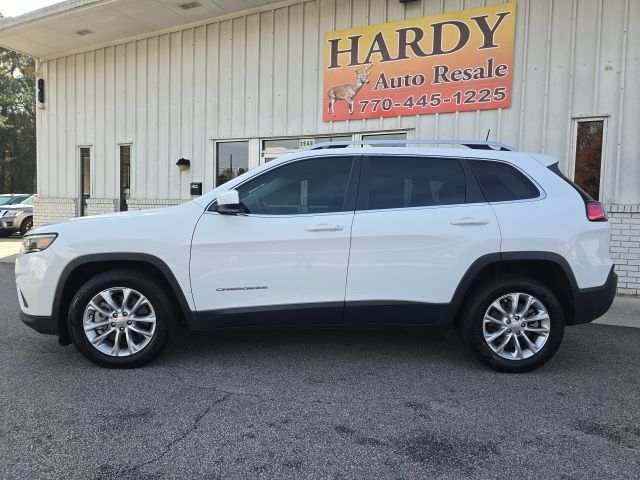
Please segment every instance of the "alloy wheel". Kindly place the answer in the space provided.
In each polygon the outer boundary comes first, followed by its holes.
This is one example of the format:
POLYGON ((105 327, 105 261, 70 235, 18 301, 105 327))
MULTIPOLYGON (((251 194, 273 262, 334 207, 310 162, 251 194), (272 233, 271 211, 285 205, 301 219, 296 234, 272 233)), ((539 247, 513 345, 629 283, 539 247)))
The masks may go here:
POLYGON ((150 301, 141 293, 133 289, 125 287, 116 287, 103 290, 94 296, 85 308, 83 319, 83 326, 86 337, 94 348, 109 356, 122 357, 132 355, 141 351, 151 342, 156 330, 156 313, 150 301))
POLYGON ((504 295, 494 301, 486 310, 483 320, 483 335, 486 343, 494 353, 503 358, 511 360, 521 360, 529 358, 537 354, 544 346, 549 338, 551 321, 548 310, 538 298, 526 293, 517 292, 504 295))

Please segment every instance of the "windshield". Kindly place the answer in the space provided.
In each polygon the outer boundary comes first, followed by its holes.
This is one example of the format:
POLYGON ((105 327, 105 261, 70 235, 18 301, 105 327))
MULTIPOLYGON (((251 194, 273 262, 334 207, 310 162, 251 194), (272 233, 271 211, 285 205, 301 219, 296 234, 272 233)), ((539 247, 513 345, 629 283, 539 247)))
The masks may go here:
POLYGON ((32 205, 35 197, 35 195, 34 195, 27 198, 19 204, 24 205, 32 205))
POLYGON ((0 205, 5 205, 9 203, 11 201, 12 197, 10 196, 0 196, 0 205))

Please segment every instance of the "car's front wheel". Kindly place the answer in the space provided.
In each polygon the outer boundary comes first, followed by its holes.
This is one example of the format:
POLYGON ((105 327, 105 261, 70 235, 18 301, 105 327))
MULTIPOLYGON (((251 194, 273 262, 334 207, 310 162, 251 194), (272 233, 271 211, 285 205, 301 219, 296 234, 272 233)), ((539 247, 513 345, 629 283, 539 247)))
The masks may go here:
POLYGON ((482 361, 497 370, 507 372, 525 372, 538 368, 549 360, 557 350, 562 340, 564 329, 564 312, 557 298, 550 289, 538 282, 525 277, 511 276, 499 280, 479 290, 469 302, 464 313, 462 328, 465 341, 482 361))
POLYGON ((23 236, 30 231, 33 227, 33 217, 29 217, 24 220, 24 221, 20 227, 20 234, 23 236))
POLYGON ((73 342, 82 355, 98 365, 114 368, 129 368, 142 366, 156 358, 172 336, 177 322, 175 308, 163 286, 150 275, 126 269, 105 272, 90 279, 80 288, 72 300, 69 315, 69 329, 73 342))

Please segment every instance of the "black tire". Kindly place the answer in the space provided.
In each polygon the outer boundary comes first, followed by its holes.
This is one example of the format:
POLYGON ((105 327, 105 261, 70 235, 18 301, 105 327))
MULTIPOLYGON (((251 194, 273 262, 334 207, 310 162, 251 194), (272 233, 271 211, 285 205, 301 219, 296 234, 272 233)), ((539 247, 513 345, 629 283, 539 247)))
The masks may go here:
POLYGON ((68 317, 68 328, 72 341, 80 353, 87 359, 100 366, 110 368, 137 368, 150 362, 158 356, 175 333, 178 314, 174 303, 163 285, 147 274, 128 269, 117 269, 96 275, 83 284, 72 299, 68 317), (112 356, 102 352, 92 345, 84 332, 83 317, 88 304, 100 291, 116 287, 122 287, 131 288, 139 292, 147 298, 153 307, 156 319, 155 330, 151 339, 147 345, 138 352, 125 356, 112 356))
POLYGON ((535 280, 520 276, 507 276, 499 279, 482 288, 469 299, 463 312, 461 327, 463 338, 468 347, 475 353, 477 357, 492 368, 501 372, 520 373, 533 370, 543 365, 553 356, 559 347, 563 337, 565 321, 563 309, 556 296, 545 286, 535 280), (531 295, 540 301, 547 311, 550 321, 548 338, 540 350, 528 358, 520 359, 511 359, 503 358, 490 348, 483 334, 483 325, 485 313, 494 301, 510 293, 523 293, 531 295))
POLYGON ((22 223, 20 227, 20 233, 23 237, 29 230, 31 230, 33 226, 33 217, 27 217, 22 223))

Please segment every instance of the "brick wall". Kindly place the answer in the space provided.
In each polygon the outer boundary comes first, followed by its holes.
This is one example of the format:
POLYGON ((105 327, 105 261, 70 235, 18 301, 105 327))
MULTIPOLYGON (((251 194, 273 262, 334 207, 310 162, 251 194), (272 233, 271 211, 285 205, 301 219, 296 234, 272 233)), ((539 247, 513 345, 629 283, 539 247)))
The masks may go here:
POLYGON ((77 216, 77 198, 45 198, 37 197, 34 201, 34 227, 42 226, 49 224, 62 222, 77 216))
POLYGON ((616 265, 616 272, 618 276, 618 293, 632 295, 640 295, 640 205, 609 205, 607 209, 612 230, 610 246, 611 256, 616 265))
POLYGON ((86 213, 88 215, 98 215, 102 214, 111 213, 118 211, 118 200, 110 199, 94 198, 90 198, 87 200, 86 213))
POLYGON ((139 210, 156 208, 160 208, 178 205, 187 201, 182 199, 153 199, 133 198, 128 200, 128 206, 129 210, 139 210))

